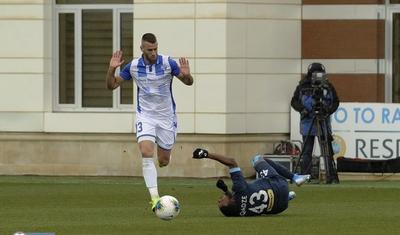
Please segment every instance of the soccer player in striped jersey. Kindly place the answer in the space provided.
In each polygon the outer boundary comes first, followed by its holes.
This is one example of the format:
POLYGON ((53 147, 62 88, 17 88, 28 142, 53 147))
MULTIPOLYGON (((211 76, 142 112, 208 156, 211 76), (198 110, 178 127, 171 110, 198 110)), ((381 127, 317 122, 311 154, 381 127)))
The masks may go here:
POLYGON ((295 184, 299 186, 306 182, 310 179, 310 175, 299 175, 291 173, 289 170, 280 164, 275 162, 260 155, 255 156, 252 160, 253 166, 257 173, 257 179, 251 183, 247 183, 235 159, 213 153, 209 153, 204 149, 196 149, 193 153, 193 158, 198 159, 206 158, 215 160, 229 167, 230 176, 233 184, 231 193, 221 179, 217 183, 217 187, 224 191, 224 195, 219 198, 218 202, 218 206, 221 212, 226 216, 256 216, 268 214, 278 214, 288 208, 288 201, 295 197, 295 193, 289 190, 287 179, 292 180, 295 184))
POLYGON ((193 85, 193 78, 190 72, 189 61, 183 57, 179 59, 179 64, 169 56, 158 54, 158 43, 155 35, 151 33, 147 33, 142 36, 141 45, 142 56, 133 60, 129 63, 120 71, 119 76, 115 76, 116 69, 124 63, 122 50, 114 52, 110 61, 106 79, 108 89, 113 90, 120 86, 123 81, 130 80, 135 80, 137 88, 136 129, 136 134, 137 140, 142 157, 143 176, 151 197, 151 203, 153 211, 159 197, 157 179, 157 171, 153 159, 156 145, 157 148, 158 163, 160 167, 168 166, 170 159, 171 151, 175 142, 177 131, 177 126, 176 107, 172 92, 172 85, 173 77, 177 77, 180 81, 189 86, 193 85))

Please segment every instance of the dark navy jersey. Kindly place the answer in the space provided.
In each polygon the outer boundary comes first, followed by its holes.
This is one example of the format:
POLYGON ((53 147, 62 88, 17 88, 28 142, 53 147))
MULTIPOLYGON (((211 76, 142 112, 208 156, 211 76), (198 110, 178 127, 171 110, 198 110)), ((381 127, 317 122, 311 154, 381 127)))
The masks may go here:
POLYGON ((238 216, 255 216, 263 214, 275 214, 285 210, 288 206, 288 184, 285 178, 278 175, 266 178, 259 178, 248 184, 239 168, 237 168, 230 173, 233 184, 232 188, 234 200, 235 199, 238 211, 238 216))

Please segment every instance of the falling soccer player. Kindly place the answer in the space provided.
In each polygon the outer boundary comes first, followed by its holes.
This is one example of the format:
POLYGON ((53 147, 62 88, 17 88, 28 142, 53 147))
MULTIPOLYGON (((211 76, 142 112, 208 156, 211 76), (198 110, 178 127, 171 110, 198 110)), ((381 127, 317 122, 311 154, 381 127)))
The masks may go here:
POLYGON ((231 193, 221 179, 217 183, 217 187, 224 191, 224 195, 219 198, 218 202, 218 206, 221 212, 226 216, 257 216, 267 214, 277 214, 287 209, 289 200, 293 199, 296 195, 293 191, 289 191, 287 179, 292 180, 298 187, 310 179, 310 175, 299 175, 291 173, 287 168, 269 159, 265 159, 260 155, 255 156, 252 160, 252 164, 257 173, 257 179, 253 182, 247 183, 235 159, 212 153, 208 153, 207 150, 198 148, 193 153, 193 158, 198 159, 208 158, 219 162, 229 167, 230 174, 233 184, 231 193))

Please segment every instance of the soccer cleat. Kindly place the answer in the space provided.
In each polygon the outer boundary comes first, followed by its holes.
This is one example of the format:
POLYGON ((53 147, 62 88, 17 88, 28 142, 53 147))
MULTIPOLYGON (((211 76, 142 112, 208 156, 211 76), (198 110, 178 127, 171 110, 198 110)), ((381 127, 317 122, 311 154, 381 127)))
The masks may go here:
POLYGON ((295 198, 296 197, 296 193, 293 191, 289 191, 288 198, 289 201, 295 198))
POLYGON ((312 175, 301 175, 295 174, 292 179, 298 187, 299 186, 300 186, 306 182, 310 180, 311 176, 312 175))
POLYGON ((255 155, 251 161, 252 165, 255 166, 256 162, 260 161, 260 160, 264 158, 260 155, 256 155, 256 157, 255 155))
POLYGON ((149 203, 151 206, 152 211, 155 212, 155 210, 156 206, 160 199, 159 197, 155 198, 152 198, 150 202, 149 203))

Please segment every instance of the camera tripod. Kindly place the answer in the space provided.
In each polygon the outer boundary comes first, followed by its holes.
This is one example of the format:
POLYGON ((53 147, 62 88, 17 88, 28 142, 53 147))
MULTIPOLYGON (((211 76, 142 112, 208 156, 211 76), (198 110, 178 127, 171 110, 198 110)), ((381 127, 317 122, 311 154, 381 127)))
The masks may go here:
MULTIPOLYGON (((302 160, 304 161, 303 157, 304 153, 304 148, 310 138, 314 138, 315 136, 310 134, 315 124, 316 126, 316 136, 318 140, 320 149, 320 153, 322 158, 324 162, 325 172, 325 183, 328 184, 335 183, 339 183, 339 179, 337 174, 336 165, 333 159, 333 151, 331 143, 332 142, 332 138, 328 131, 327 117, 318 112, 317 112, 313 118, 310 127, 306 136, 303 143, 302 150, 295 167, 295 171, 297 171, 299 165, 302 160)), ((312 165, 312 150, 311 153, 311 158, 309 162, 304 168, 302 174, 306 172, 310 172, 312 165)))

